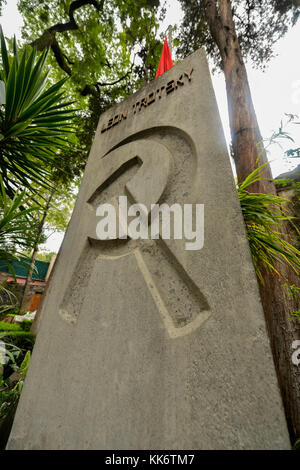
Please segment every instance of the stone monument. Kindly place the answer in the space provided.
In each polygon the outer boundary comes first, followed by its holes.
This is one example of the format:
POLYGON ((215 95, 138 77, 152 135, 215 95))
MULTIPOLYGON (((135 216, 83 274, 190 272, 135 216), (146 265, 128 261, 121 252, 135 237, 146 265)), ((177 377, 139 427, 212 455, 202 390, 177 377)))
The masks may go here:
POLYGON ((251 257, 228 154, 204 51, 198 51, 101 116, 75 208, 61 250, 43 309, 43 315, 33 355, 8 445, 9 449, 289 449, 290 443, 251 257), (162 227, 153 239, 134 239, 130 234, 106 240, 97 238, 98 208, 109 204, 121 213, 118 203, 126 197, 131 204, 142 204, 150 213, 154 204, 182 207, 198 204, 202 208, 201 217, 204 238, 196 249, 187 249, 187 240, 176 236, 162 237, 162 227))

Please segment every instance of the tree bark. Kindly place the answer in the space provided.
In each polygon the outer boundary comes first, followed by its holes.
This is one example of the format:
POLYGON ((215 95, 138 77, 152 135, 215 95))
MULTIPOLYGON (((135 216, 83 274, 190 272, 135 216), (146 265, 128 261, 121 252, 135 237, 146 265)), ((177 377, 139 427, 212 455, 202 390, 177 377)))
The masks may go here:
MULTIPOLYGON (((56 60, 59 66, 68 76, 72 76, 72 71, 68 64, 72 64, 72 63, 61 49, 56 37, 56 33, 62 33, 79 29, 74 16, 75 11, 78 10, 84 6, 91 5, 100 13, 104 7, 104 0, 101 0, 99 4, 97 0, 75 0, 70 3, 68 14, 70 20, 66 23, 58 23, 46 29, 40 37, 29 44, 41 51, 47 48, 51 47, 56 60)), ((88 94, 94 94, 95 90, 87 85, 84 90, 88 94)))
POLYGON ((44 210, 43 215, 39 223, 38 228, 36 239, 35 241, 31 259, 27 277, 24 289, 20 310, 20 315, 24 314, 27 309, 28 297, 31 283, 37 254, 38 254, 39 243, 40 243, 42 233, 46 218, 50 207, 51 201, 53 197, 55 189, 53 189, 50 194, 44 210))
MULTIPOLYGON (((239 183, 241 182, 257 167, 268 162, 265 151, 263 149, 262 140, 252 100, 246 69, 241 52, 235 29, 232 13, 231 0, 220 0, 218 9, 216 0, 204 0, 205 10, 211 34, 218 47, 221 56, 223 69, 225 77, 230 125, 234 158, 239 183)), ((275 193, 275 187, 273 183, 268 181, 260 181, 251 186, 251 191, 258 192, 275 193)), ((272 179, 272 173, 269 165, 264 168, 262 175, 266 178, 272 179)))
MULTIPOLYGON (((267 271, 262 271, 265 283, 264 285, 259 284, 259 288, 267 325, 279 385, 285 410, 287 422, 292 444, 300 437, 300 370, 299 366, 294 365, 292 361, 293 347, 293 342, 300 339, 300 325, 299 320, 290 316, 291 313, 299 309, 298 301, 288 298, 284 286, 285 281, 267 271)), ((284 274, 281 266, 281 272, 289 279, 289 283, 299 286, 299 279, 292 278, 292 274, 286 265, 284 274)))
POLYGON ((46 287, 38 307, 34 320, 30 329, 30 332, 36 335, 38 332, 40 324, 46 302, 49 292, 51 285, 51 284, 55 269, 58 261, 60 250, 56 258, 48 280, 47 281, 46 287))
MULTIPOLYGON (((225 77, 232 142, 238 181, 242 182, 252 171, 268 161, 262 145, 262 140, 252 100, 246 69, 237 37, 233 18, 231 0, 204 0, 205 12, 211 35, 216 43, 220 52, 225 77)), ((289 267, 285 265, 284 270, 285 281, 267 271, 264 271, 264 286, 259 282, 259 287, 272 349, 279 384, 281 391, 292 443, 300 436, 300 372, 299 367, 293 365, 291 357, 293 352, 292 347, 293 341, 300 339, 299 322, 291 317, 291 313, 299 308, 295 300, 288 298, 283 285, 286 280, 291 284, 299 286, 299 277, 294 274, 289 267)), ((273 181, 259 181, 248 189, 253 192, 270 193, 277 193, 273 181)), ((268 164, 262 171, 262 177, 272 179, 272 174, 268 164)))

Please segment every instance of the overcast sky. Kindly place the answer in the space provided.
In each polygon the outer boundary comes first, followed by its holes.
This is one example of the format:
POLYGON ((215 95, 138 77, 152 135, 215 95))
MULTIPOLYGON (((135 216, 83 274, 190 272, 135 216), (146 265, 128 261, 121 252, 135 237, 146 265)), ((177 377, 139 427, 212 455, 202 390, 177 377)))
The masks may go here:
MULTIPOLYGON (((286 113, 300 115, 300 64, 299 55, 300 33, 300 20, 296 27, 290 30, 286 36, 275 45, 275 50, 277 57, 272 60, 265 72, 254 69, 251 64, 247 64, 248 75, 254 104, 261 131, 263 138, 269 138, 275 130, 279 129, 280 123, 286 113)), ((212 76, 215 91, 227 141, 230 142, 230 136, 224 75, 220 73, 212 76)), ((271 146, 269 157, 274 177, 293 168, 300 163, 300 158, 288 163, 282 159, 283 151, 277 146, 271 146)), ((163 28, 179 23, 182 13, 178 1, 169 0, 168 14, 163 28)), ((291 132, 300 147, 300 125, 291 125, 286 129, 291 132)), ((286 148, 291 148, 291 143, 286 141, 286 148)))
MULTIPOLYGON (((265 73, 254 69, 249 63, 247 68, 252 95, 261 131, 264 138, 270 137, 273 131, 277 130, 285 113, 300 115, 300 64, 299 55, 300 33, 300 21, 275 47, 277 57, 271 61, 265 73)), ((17 0, 8 0, 7 4, 3 11, 1 22, 5 36, 11 36, 15 34, 19 38, 22 24, 22 19, 16 7, 17 0)), ((223 75, 219 74, 212 77, 221 117, 224 127, 226 138, 230 142, 225 84, 223 75)), ((287 163, 282 157, 284 151, 274 145, 270 150, 269 156, 274 177, 291 169, 300 163, 300 158, 287 163)), ((167 29, 168 25, 174 25, 179 23, 182 13, 177 0, 169 0, 167 18, 162 26, 162 30, 167 29)), ((291 125, 288 129, 296 141, 295 146, 300 147, 300 125, 291 125)), ((58 235, 53 235, 46 245, 49 250, 57 250, 62 237, 58 235)), ((291 148, 290 144, 285 148, 291 148)))

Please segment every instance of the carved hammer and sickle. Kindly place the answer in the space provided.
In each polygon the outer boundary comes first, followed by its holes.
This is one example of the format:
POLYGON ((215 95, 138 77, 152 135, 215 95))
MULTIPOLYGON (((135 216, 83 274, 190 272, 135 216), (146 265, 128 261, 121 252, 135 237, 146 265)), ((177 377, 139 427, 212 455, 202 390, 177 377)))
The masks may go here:
MULTIPOLYGON (((127 195, 132 202, 146 206, 148 213, 151 213, 151 205, 163 202, 165 191, 175 184, 173 158, 168 148, 155 140, 141 139, 121 146, 112 150, 98 161, 94 167, 94 173, 101 176, 101 181, 92 187, 86 202, 86 208, 88 215, 87 238, 94 248, 93 262, 97 263, 106 258, 116 263, 120 257, 129 256, 135 256, 137 264, 159 312, 169 336, 175 338, 183 336, 192 332, 203 324, 209 317, 211 313, 205 297, 189 275, 183 263, 177 257, 171 239, 169 243, 160 236, 158 240, 144 240, 120 239, 103 241, 98 239, 96 232, 97 219, 95 203, 108 197, 107 202, 117 207, 117 196, 127 195), (126 175, 130 162, 139 163, 139 167, 132 177, 127 182, 124 178, 124 186, 117 185, 119 194, 114 194, 114 183, 126 175)), ((64 320, 71 324, 75 324, 81 309, 82 295, 77 294, 76 275, 70 285, 61 307, 59 311, 64 320)), ((77 275, 81 268, 81 260, 77 267, 77 275)), ((78 276, 82 280, 84 274, 78 276)), ((87 271, 91 272, 91 265, 87 271)), ((85 282, 89 282, 87 277, 85 282)))
MULTIPOLYGON (((127 240, 124 246, 123 257, 133 253, 153 298, 162 317, 170 337, 175 338, 190 333, 201 325, 210 315, 208 303, 198 288, 167 246, 164 240, 160 237, 157 241, 149 240, 137 241, 127 240), (161 261, 154 273, 149 264, 149 255, 161 261), (170 289, 161 289, 160 279, 169 283, 170 289)), ((91 190, 87 203, 88 209, 90 213, 88 235, 89 239, 96 241, 96 218, 95 209, 91 203, 93 196, 96 192, 101 193, 101 187, 105 187, 106 183, 120 172, 120 168, 132 159, 137 158, 142 165, 135 174, 125 185, 124 192, 135 203, 145 205, 149 214, 152 204, 160 203, 168 184, 172 170, 172 155, 166 147, 156 141, 145 139, 126 144, 112 151, 99 161, 99 172, 102 176, 102 182, 91 190)), ((119 255, 115 252, 115 248, 111 247, 101 253, 99 258, 109 255, 109 259, 117 259, 119 255)), ((118 194, 108 201, 115 206, 118 194)), ((101 246, 105 246, 103 240, 101 246)))

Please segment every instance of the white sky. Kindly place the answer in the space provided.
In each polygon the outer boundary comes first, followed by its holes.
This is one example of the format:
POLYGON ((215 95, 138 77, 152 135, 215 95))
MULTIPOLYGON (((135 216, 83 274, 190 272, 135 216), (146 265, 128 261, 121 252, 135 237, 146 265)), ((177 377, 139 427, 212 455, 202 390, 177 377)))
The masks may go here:
MULTIPOLYGON (((299 57, 300 21, 283 39, 276 44, 275 49, 277 57, 271 61, 265 73, 254 69, 249 64, 247 67, 252 96, 263 138, 269 138, 274 131, 279 129, 280 121, 284 118, 284 113, 300 115, 300 62, 299 57)), ((15 34, 19 38, 22 25, 22 19, 16 7, 17 0, 8 0, 6 6, 3 10, 3 15, 0 19, 5 35, 9 37, 15 34)), ((227 102, 224 78, 222 74, 212 76, 212 77, 221 117, 226 137, 230 143, 230 134, 228 122, 227 102)), ((300 163, 300 158, 288 163, 282 159, 283 151, 278 147, 272 146, 269 157, 274 177, 291 169, 300 163)), ((166 30, 169 25, 179 24, 182 14, 177 0, 168 0, 168 11, 166 19, 161 30, 166 30)), ((54 234, 50 238, 44 248, 54 251, 58 250, 63 237, 63 234, 54 234)), ((290 125, 288 129, 296 141, 295 146, 300 147, 300 125, 290 125)), ((290 142, 285 148, 295 147, 290 142)))

